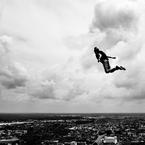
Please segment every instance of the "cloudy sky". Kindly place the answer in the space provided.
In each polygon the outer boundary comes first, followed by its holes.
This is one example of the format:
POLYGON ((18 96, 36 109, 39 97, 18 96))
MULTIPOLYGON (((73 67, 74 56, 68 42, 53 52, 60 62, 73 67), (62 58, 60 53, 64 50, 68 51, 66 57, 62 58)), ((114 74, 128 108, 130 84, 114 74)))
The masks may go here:
POLYGON ((0 112, 65 112, 63 113, 76 112, 86 113, 95 112, 144 112, 145 108, 145 65, 145 2, 141 0, 56 0, 0 0, 0 112), (97 46, 109 55, 118 57, 110 62, 112 67, 116 65, 121 65, 126 67, 127 71, 117 71, 111 74, 105 74, 102 66, 96 59, 93 50, 93 46, 97 46))

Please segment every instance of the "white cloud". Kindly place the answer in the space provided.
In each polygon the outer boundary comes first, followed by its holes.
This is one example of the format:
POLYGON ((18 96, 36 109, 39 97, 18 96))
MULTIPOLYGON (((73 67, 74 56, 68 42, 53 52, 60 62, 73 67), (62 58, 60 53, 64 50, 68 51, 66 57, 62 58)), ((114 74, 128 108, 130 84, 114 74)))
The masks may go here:
MULTIPOLYGON (((85 94, 86 91, 83 88, 83 84, 82 86, 83 80, 81 73, 80 75, 77 69, 71 65, 70 64, 70 68, 67 68, 60 66, 60 67, 58 66, 53 69, 49 69, 49 72, 48 70, 43 73, 44 76, 42 78, 37 84, 32 86, 30 84, 30 94, 37 98, 42 99, 51 99, 63 101, 68 101, 72 100, 77 97, 83 94, 85 94), (73 72, 72 70, 73 67, 73 72)), ((68 67, 68 65, 66 66, 68 67)))
MULTIPOLYGON (((144 62, 144 38, 145 34, 144 27, 144 9, 143 2, 126 0, 122 1, 118 0, 102 1, 85 1, 63 0, 60 2, 53 0, 36 0, 24 1, 14 0, 3 3, 3 9, 1 15, 1 19, 0 32, 1 36, 0 41, 0 84, 2 99, 9 100, 25 101, 28 105, 32 101, 36 102, 41 106, 32 108, 37 110, 42 108, 43 112, 47 108, 56 112, 58 110, 62 112, 68 110, 73 112, 73 107, 75 111, 81 111, 86 110, 86 105, 92 111, 99 107, 99 111, 117 110, 121 111, 117 108, 119 103, 132 100, 135 101, 144 99, 144 73, 145 71, 142 65, 144 62), (123 72, 119 71, 112 74, 105 74, 102 65, 98 64, 93 51, 93 47, 97 45, 109 55, 117 56, 119 59, 111 61, 111 66, 118 64, 119 65, 124 65, 127 70, 123 72), (53 107, 59 104, 59 108, 53 107)), ((126 105, 124 105, 127 111, 131 109, 126 105)), ((134 102, 130 106, 135 104, 134 102)))
POLYGON ((144 14, 144 8, 143 4, 139 1, 121 1, 120 3, 117 1, 101 1, 96 5, 95 10, 95 15, 92 23, 91 32, 97 34, 95 31, 98 29, 104 33, 105 33, 106 37, 100 42, 100 46, 103 45, 101 48, 106 49, 106 52, 119 57, 116 63, 122 65, 126 66, 126 72, 115 73, 111 76, 112 80, 107 82, 113 85, 110 86, 112 87, 104 85, 104 89, 101 94, 106 98, 112 98, 112 103, 114 98, 123 99, 123 101, 133 100, 144 99, 144 88, 143 90, 144 82, 144 67, 141 66, 144 62, 144 57, 142 57, 144 50, 144 40, 145 34, 142 28, 144 22, 143 18, 144 14))
POLYGON ((1 36, 0 39, 1 52, 0 53, 1 58, 0 59, 0 81, 1 85, 8 89, 16 88, 17 87, 24 86, 27 80, 27 72, 25 68, 20 64, 16 62, 15 62, 11 59, 10 54, 11 53, 8 47, 9 47, 10 43, 12 42, 12 38, 9 36, 3 35, 5 36, 1 36))

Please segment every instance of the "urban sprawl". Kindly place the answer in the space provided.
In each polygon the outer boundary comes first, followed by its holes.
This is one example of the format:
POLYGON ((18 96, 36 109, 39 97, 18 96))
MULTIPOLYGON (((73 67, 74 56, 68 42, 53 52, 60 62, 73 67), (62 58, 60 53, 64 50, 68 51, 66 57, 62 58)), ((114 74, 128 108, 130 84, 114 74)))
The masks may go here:
POLYGON ((101 115, 94 116, 96 115, 57 115, 49 118, 33 119, 28 119, 24 121, 19 120, 7 121, 0 121, 0 144, 4 144, 37 145, 98 145, 107 144, 130 145, 136 145, 145 144, 145 115, 135 115, 137 114, 129 115, 101 115))

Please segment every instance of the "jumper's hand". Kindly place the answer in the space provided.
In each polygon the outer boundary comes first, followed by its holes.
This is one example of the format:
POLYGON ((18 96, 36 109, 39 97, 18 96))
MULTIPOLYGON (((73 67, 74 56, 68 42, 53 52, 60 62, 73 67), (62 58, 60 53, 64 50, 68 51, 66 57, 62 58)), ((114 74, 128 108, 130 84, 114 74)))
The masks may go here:
POLYGON ((116 57, 106 56, 109 58, 116 59, 116 57))

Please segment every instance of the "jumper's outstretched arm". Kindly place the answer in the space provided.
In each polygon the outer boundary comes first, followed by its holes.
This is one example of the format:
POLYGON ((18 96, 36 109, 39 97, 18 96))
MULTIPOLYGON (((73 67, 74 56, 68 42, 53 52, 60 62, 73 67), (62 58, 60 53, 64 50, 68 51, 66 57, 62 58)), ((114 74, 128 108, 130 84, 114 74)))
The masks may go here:
POLYGON ((116 57, 106 56, 109 58, 116 59, 116 57))

